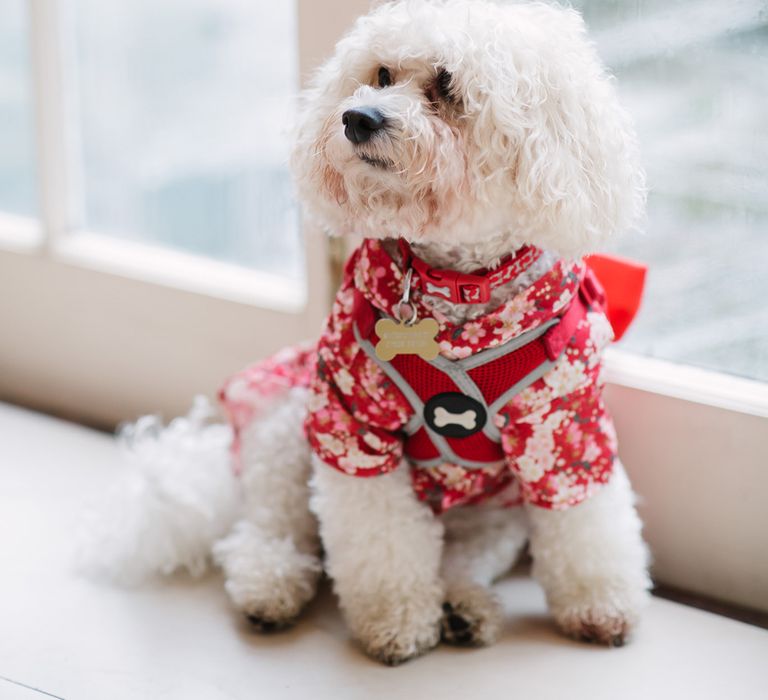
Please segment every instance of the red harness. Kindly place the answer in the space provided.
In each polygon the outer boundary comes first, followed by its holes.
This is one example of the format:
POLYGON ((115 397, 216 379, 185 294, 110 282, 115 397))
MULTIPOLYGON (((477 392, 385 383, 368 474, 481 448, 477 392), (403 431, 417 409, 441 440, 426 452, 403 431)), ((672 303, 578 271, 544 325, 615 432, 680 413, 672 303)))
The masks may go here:
MULTIPOLYGON (((403 393, 413 408, 414 417, 405 428, 404 452, 412 463, 419 466, 433 466, 445 461, 471 468, 479 468, 501 463, 504 459, 500 433, 494 422, 495 415, 508 401, 551 369, 573 336, 578 325, 590 309, 604 311, 605 294, 593 271, 587 269, 574 300, 561 316, 497 348, 482 351, 463 360, 450 361, 440 357, 428 362, 417 355, 399 355, 387 362, 380 360, 373 351, 379 339, 374 330, 377 313, 362 294, 357 292, 354 312, 357 339, 362 348, 403 393)), ((456 294, 460 294, 463 287, 460 273, 454 273, 456 294)), ((423 276, 422 267, 413 258, 412 265, 423 276)), ((534 261, 539 255, 528 258, 534 261)))

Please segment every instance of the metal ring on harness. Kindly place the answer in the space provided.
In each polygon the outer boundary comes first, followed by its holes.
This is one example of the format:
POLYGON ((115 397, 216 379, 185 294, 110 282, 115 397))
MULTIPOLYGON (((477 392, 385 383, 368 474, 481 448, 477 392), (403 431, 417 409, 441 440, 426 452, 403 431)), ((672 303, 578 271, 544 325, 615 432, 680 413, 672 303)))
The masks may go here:
POLYGON ((400 301, 393 309, 395 320, 408 326, 414 325, 418 319, 418 312, 416 307, 410 300, 410 292, 413 269, 409 267, 405 274, 404 280, 403 293, 400 301), (410 310, 410 315, 404 319, 402 309, 404 305, 410 310))
POLYGON ((400 301, 393 309, 395 319, 399 322, 407 326, 412 326, 418 321, 418 313, 416 308, 412 303, 400 301), (404 317, 402 310, 403 306, 407 307, 410 312, 408 316, 404 317))

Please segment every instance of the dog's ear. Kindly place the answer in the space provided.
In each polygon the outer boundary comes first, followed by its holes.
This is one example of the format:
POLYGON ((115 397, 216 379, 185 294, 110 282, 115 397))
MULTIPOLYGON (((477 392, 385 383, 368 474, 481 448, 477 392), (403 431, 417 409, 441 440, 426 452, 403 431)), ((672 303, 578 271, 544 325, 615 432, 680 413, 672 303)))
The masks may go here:
POLYGON ((517 205, 528 213, 530 229, 543 239, 537 243, 567 255, 579 255, 598 249, 613 233, 635 227, 643 214, 645 201, 644 174, 640 166, 635 132, 630 119, 619 103, 612 79, 604 70, 593 46, 587 38, 583 20, 576 11, 542 5, 510 7, 509 12, 531 12, 529 30, 525 21, 518 22, 522 42, 527 30, 541 33, 528 53, 519 51, 510 56, 516 63, 516 91, 500 112, 510 112, 510 144, 517 205))

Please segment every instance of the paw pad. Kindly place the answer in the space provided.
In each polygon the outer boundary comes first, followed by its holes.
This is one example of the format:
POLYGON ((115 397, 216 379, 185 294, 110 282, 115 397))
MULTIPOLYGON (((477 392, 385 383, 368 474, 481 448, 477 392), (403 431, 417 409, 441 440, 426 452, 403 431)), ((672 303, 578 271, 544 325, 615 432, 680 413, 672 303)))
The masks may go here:
POLYGON ((291 625, 291 621, 285 621, 269 620, 256 615, 246 615, 247 619, 250 623, 258 632, 266 634, 282 631, 291 625))
POLYGON ((441 640, 446 643, 463 646, 476 646, 477 642, 472 628, 473 624, 460 614, 454 611, 452 604, 447 602, 443 606, 444 614, 441 625, 441 640))
POLYGON ((596 620, 594 615, 587 615, 572 627, 571 636, 583 642, 599 644, 610 647, 622 647, 628 639, 630 633, 631 625, 620 616, 601 616, 596 620))

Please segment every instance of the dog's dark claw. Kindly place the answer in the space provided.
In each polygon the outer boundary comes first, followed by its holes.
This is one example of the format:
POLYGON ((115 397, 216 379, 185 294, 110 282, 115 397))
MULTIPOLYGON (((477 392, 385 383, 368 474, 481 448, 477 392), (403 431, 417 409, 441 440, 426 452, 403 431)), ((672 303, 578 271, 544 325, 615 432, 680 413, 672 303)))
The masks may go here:
POLYGON ((450 614, 447 620, 449 628, 454 632, 463 632, 469 629, 470 625, 464 618, 459 615, 454 614, 450 614))
POLYGON ((274 632, 284 628, 286 625, 270 620, 266 620, 255 615, 247 615, 248 620, 259 632, 266 633, 274 632))
POLYGON ((454 612, 453 606, 449 603, 444 603, 443 608, 446 614, 443 619, 441 637, 443 642, 454 645, 469 646, 475 646, 475 639, 471 623, 461 615, 454 612))
POLYGON ((456 635, 454 638, 455 643, 468 646, 474 644, 474 638, 472 633, 468 631, 456 635))
POLYGON ((623 636, 619 635, 612 637, 611 644, 611 646, 616 647, 620 647, 624 646, 625 641, 623 636))

